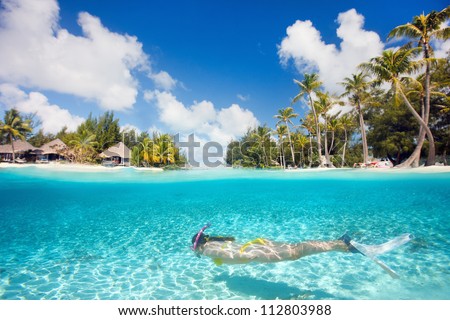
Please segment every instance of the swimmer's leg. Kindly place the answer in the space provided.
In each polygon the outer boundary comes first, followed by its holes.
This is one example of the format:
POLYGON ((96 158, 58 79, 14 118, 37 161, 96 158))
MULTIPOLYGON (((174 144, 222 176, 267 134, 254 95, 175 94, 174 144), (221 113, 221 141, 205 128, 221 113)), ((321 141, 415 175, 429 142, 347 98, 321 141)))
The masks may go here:
POLYGON ((295 254, 293 254, 292 260, 299 259, 306 256, 311 255, 327 252, 335 251, 342 252, 348 252, 349 248, 346 243, 341 240, 335 240, 331 241, 312 241, 302 242, 294 245, 295 247, 295 254))

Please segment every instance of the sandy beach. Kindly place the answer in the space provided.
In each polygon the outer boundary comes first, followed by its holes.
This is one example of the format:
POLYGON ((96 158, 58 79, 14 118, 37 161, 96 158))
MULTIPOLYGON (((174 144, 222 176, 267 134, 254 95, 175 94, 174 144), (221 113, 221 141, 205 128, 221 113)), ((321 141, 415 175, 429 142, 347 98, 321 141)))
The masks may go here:
POLYGON ((148 171, 163 171, 163 168, 143 168, 127 167, 119 166, 111 167, 107 167, 99 165, 77 164, 62 164, 58 163, 38 164, 18 164, 4 163, 0 163, 0 169, 5 168, 16 168, 35 167, 44 170, 60 171, 81 172, 105 172, 121 170, 125 169, 130 168, 137 170, 148 171))
MULTIPOLYGON (((138 171, 153 171, 160 172, 164 170, 162 168, 146 167, 124 167, 120 166, 112 167, 107 167, 99 165, 77 164, 62 164, 58 163, 38 164, 22 164, 0 163, 0 169, 5 168, 17 168, 34 167, 45 170, 80 172, 107 172, 131 168, 138 171)), ((346 168, 316 168, 300 169, 284 170, 284 172, 289 173, 316 172, 339 170, 352 170, 364 172, 387 172, 396 173, 403 172, 426 173, 443 173, 450 172, 450 166, 435 165, 427 167, 423 166, 416 168, 364 168, 360 169, 346 168)))
POLYGON ((403 172, 426 173, 443 173, 450 172, 450 166, 444 166, 436 165, 434 166, 429 166, 427 167, 423 166, 415 168, 394 168, 396 167, 390 168, 355 168, 357 169, 351 168, 316 168, 298 169, 284 170, 288 173, 311 172, 327 171, 340 170, 351 170, 363 172, 387 172, 396 173, 403 172))

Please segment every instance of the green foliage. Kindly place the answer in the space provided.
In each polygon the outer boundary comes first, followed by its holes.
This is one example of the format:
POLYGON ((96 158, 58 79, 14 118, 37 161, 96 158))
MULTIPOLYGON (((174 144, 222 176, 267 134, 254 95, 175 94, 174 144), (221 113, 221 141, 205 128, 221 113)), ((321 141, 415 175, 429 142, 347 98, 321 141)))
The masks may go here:
POLYGON ((141 151, 139 147, 140 146, 134 146, 131 150, 131 156, 130 161, 132 166, 140 167, 142 164, 142 159, 140 155, 141 151))
POLYGON ((109 111, 99 117, 97 127, 95 132, 97 144, 98 147, 96 148, 97 152, 101 152, 104 150, 121 141, 120 128, 119 123, 119 119, 114 119, 114 113, 109 111))
POLYGON ((98 143, 95 139, 96 135, 87 130, 83 130, 75 135, 74 139, 69 142, 68 146, 73 148, 73 152, 75 156, 75 161, 82 163, 91 163, 95 162, 98 156, 98 152, 96 150, 98 143))
POLYGON ((247 167, 268 168, 276 164, 276 145, 271 136, 271 129, 265 125, 263 126, 258 126, 257 128, 248 130, 246 134, 242 138, 237 141, 232 141, 227 145, 226 163, 229 165, 247 167))
POLYGON ((12 109, 5 112, 4 120, 0 122, 0 136, 2 136, 11 144, 13 152, 12 153, 12 159, 14 162, 15 158, 14 145, 14 140, 18 139, 25 140, 27 134, 31 133, 33 129, 31 125, 31 119, 24 120, 20 114, 16 109, 12 109))
POLYGON ((395 107, 388 103, 381 108, 369 108, 367 124, 372 128, 368 133, 368 141, 372 148, 373 156, 383 158, 388 157, 395 164, 399 164, 411 154, 415 147, 415 138, 418 134, 419 128, 418 124, 414 121, 413 117, 405 107, 395 107))

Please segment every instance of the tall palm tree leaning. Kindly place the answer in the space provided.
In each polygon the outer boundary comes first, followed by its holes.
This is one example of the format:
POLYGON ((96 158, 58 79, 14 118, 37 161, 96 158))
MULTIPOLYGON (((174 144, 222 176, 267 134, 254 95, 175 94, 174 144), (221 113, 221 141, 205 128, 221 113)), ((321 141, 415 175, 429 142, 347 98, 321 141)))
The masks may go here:
POLYGON ((13 108, 13 109, 9 110, 5 112, 4 122, 0 121, 0 134, 6 136, 9 140, 11 144, 12 152, 12 161, 15 162, 15 157, 14 140, 18 138, 25 141, 25 134, 32 131, 29 119, 24 121, 17 110, 13 108))
POLYGON ((367 94, 367 90, 369 86, 369 82, 365 80, 368 78, 367 74, 361 72, 356 74, 352 74, 351 77, 346 77, 342 83, 340 84, 344 86, 345 91, 340 97, 349 97, 349 101, 355 108, 359 119, 359 123, 362 143, 363 147, 363 159, 364 163, 368 163, 368 146, 363 115, 362 108, 362 102, 367 94))
MULTIPOLYGON (((399 49, 395 51, 389 50, 385 50, 381 56, 373 58, 369 62, 360 64, 360 68, 372 74, 376 77, 378 82, 387 82, 391 84, 391 89, 393 93, 395 103, 398 104, 400 99, 404 102, 410 112, 424 130, 429 138, 430 145, 435 143, 430 129, 428 126, 409 101, 405 93, 404 86, 407 83, 413 80, 405 75, 419 71, 422 65, 420 62, 413 60, 418 48, 414 48, 412 49, 399 49)), ((404 167, 411 166, 420 153, 422 146, 418 144, 411 156, 403 163, 398 167, 404 167)))
POLYGON ((312 97, 312 93, 317 93, 321 87, 322 83, 319 79, 318 74, 314 73, 311 74, 305 73, 303 77, 304 77, 303 81, 299 81, 294 79, 294 82, 300 87, 300 92, 293 99, 292 103, 294 103, 301 99, 303 96, 307 95, 309 100, 310 107, 313 113, 314 120, 316 128, 317 142, 318 146, 319 160, 322 167, 322 154, 321 139, 321 135, 318 115, 314 106, 312 97))
MULTIPOLYGON (((449 6, 439 12, 433 11, 426 15, 422 14, 414 17, 412 23, 401 25, 393 29, 388 35, 388 39, 396 37, 406 37, 416 41, 419 47, 423 48, 423 54, 426 65, 425 70, 425 99, 424 122, 428 125, 430 113, 430 90, 431 65, 433 54, 433 50, 431 46, 431 42, 432 38, 445 40, 450 38, 450 26, 443 26, 443 23, 450 18, 450 6, 449 6)), ((435 145, 429 141, 430 144, 427 161, 427 165, 433 165, 435 162, 435 145)), ((424 140, 426 131, 422 129, 418 145, 424 140)))
POLYGON ((277 126, 279 123, 283 123, 286 125, 287 129, 287 133, 290 147, 292 159, 292 163, 296 164, 295 163, 295 160, 293 147, 289 128, 289 124, 293 124, 292 120, 290 119, 298 117, 298 114, 294 113, 294 109, 291 107, 286 107, 288 108, 278 110, 278 114, 273 117, 277 119, 278 119, 277 126))

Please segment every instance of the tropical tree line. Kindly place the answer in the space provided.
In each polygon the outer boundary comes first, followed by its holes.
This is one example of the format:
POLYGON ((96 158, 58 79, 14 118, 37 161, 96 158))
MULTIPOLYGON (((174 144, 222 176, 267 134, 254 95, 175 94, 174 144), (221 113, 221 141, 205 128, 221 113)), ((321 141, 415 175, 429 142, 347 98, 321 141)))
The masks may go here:
POLYGON ((388 158, 397 166, 418 166, 422 156, 426 154, 425 165, 435 165, 437 156, 446 164, 450 138, 450 105, 449 101, 450 89, 450 52, 446 59, 438 59, 434 57, 433 40, 446 40, 450 38, 450 28, 443 23, 450 18, 450 6, 441 11, 415 16, 411 22, 394 28, 387 38, 410 39, 402 48, 385 50, 381 55, 361 64, 356 73, 348 76, 340 84, 345 92, 339 97, 323 91, 322 83, 317 73, 304 73, 302 81, 294 80, 299 89, 290 106, 280 109, 274 117, 278 120, 274 130, 265 125, 250 130, 239 140, 230 142, 227 153, 227 163, 231 165, 258 167, 280 166, 305 167, 342 167, 359 163, 368 164, 370 155, 376 158, 388 158), (303 100, 309 109, 302 119, 295 111, 294 105, 303 100), (344 105, 350 105, 351 112, 336 112, 344 105))
POLYGON ((40 124, 34 120, 33 115, 22 115, 15 109, 11 109, 5 112, 3 121, 0 120, 0 144, 11 144, 13 151, 13 162, 15 157, 14 144, 18 139, 26 141, 38 148, 45 144, 58 138, 66 144, 67 148, 58 151, 70 162, 79 163, 101 163, 100 153, 121 141, 131 149, 131 164, 135 166, 157 166, 180 165, 184 164, 185 160, 183 156, 175 145, 173 137, 168 134, 142 132, 138 134, 134 129, 126 130, 120 130, 119 119, 114 117, 114 113, 109 111, 98 117, 91 115, 72 132, 65 126, 56 134, 46 133, 41 129, 33 135, 33 129, 40 124))
MULTIPOLYGON (((447 40, 450 36, 450 28, 444 24, 450 17, 450 6, 439 12, 434 11, 414 17, 412 22, 393 28, 388 38, 407 38, 411 40, 399 49, 385 50, 381 55, 361 64, 357 72, 348 76, 340 83, 344 93, 339 97, 323 91, 322 82, 316 73, 305 73, 302 80, 293 80, 298 86, 298 91, 289 106, 279 109, 274 117, 277 121, 275 129, 266 125, 251 129, 242 137, 228 145, 226 160, 227 164, 250 167, 315 167, 320 166, 337 167, 350 166, 356 163, 368 163, 371 156, 377 158, 388 158, 397 166, 418 166, 421 159, 425 159, 426 166, 435 164, 437 158, 446 164, 450 138, 450 52, 446 59, 438 59, 434 57, 433 39, 447 40), (308 111, 301 119, 293 107, 301 101, 308 105, 308 111), (350 106, 351 112, 337 112, 342 105, 350 106)), ((32 115, 21 115, 16 109, 10 109, 0 123, 0 144, 10 143, 14 151, 14 140, 19 139, 26 140, 36 147, 59 137, 68 147, 64 152, 67 159, 80 163, 95 163, 100 161, 99 153, 122 140, 132 151, 131 164, 138 166, 160 166, 183 163, 185 160, 169 134, 143 132, 138 134, 133 130, 120 130, 119 120, 114 118, 114 112, 108 112, 97 118, 91 115, 72 133, 65 127, 55 135, 46 133, 41 130, 34 134, 32 129, 39 125, 32 115)))

